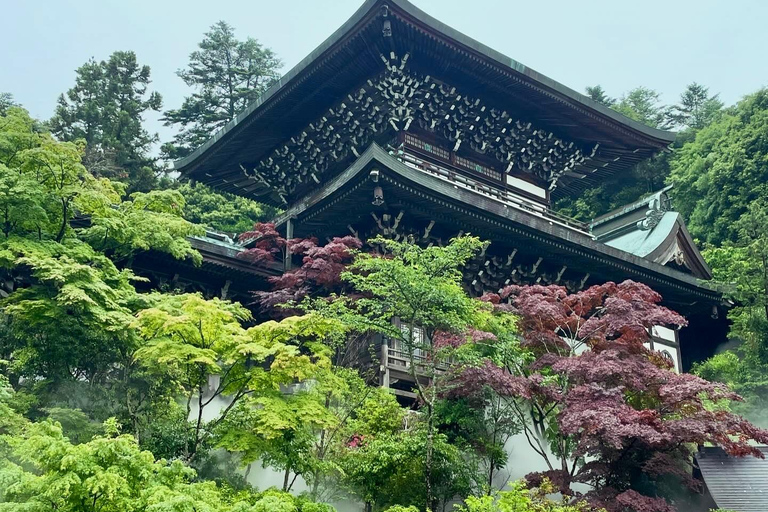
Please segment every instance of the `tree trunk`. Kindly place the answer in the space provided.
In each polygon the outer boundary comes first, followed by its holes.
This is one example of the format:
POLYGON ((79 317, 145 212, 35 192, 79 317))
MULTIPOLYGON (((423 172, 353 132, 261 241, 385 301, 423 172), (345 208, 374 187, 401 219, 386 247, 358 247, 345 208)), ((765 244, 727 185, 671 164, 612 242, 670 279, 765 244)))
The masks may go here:
POLYGON ((287 466, 284 474, 283 491, 286 492, 288 491, 290 472, 290 465, 288 468, 287 466))

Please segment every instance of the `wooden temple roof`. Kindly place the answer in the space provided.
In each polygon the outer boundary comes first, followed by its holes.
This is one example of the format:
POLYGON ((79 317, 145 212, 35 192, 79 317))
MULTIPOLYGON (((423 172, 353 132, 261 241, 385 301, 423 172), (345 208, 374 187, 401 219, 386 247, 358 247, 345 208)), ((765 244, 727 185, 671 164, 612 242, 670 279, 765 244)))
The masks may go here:
MULTIPOLYGON (((408 130, 412 120, 423 114, 425 85, 445 87, 457 105, 464 100, 471 121, 493 113, 494 119, 507 117, 550 136, 583 150, 586 156, 559 178, 554 194, 576 194, 609 175, 621 172, 667 147, 674 139, 673 133, 647 127, 616 112, 441 23, 404 0, 367 0, 358 11, 323 43, 199 149, 174 164, 184 175, 217 188, 279 206, 289 205, 307 191, 327 181, 348 166, 373 141, 383 146, 397 130, 408 130), (398 86, 419 87, 421 105, 408 105, 409 92, 394 101, 374 78, 391 71, 400 74, 392 80, 398 86), (284 183, 294 181, 297 167, 307 166, 306 156, 320 153, 326 161, 322 174, 309 173, 295 194, 284 183), (282 171, 269 168, 281 149, 291 165, 281 165, 282 171), (367 121, 376 115, 385 117, 379 128, 367 121), (297 150, 300 144, 316 145, 302 153, 297 150), (362 125, 359 135, 348 127, 362 125), (297 155, 305 161, 296 163, 291 155, 297 155), (312 140, 322 132, 325 141, 312 140), (274 173, 259 172, 260 167, 274 173), (388 104, 395 112, 385 111, 388 104)), ((474 127, 464 127, 463 139, 474 127)), ((442 121, 444 111, 434 113, 442 121)))
POLYGON ((347 232, 371 217, 370 209, 355 207, 371 201, 376 186, 381 187, 385 203, 381 212, 402 209, 419 218, 422 225, 428 225, 431 219, 440 219, 459 230, 493 241, 493 245, 502 245, 541 256, 543 260, 578 269, 591 275, 591 282, 620 281, 632 279, 645 283, 661 293, 668 305, 679 311, 707 310, 722 301, 721 293, 693 275, 600 242, 584 229, 562 221, 545 210, 527 209, 524 204, 516 204, 411 167, 374 143, 350 166, 325 186, 288 208, 277 221, 279 227, 291 219, 294 236, 305 236, 347 232))

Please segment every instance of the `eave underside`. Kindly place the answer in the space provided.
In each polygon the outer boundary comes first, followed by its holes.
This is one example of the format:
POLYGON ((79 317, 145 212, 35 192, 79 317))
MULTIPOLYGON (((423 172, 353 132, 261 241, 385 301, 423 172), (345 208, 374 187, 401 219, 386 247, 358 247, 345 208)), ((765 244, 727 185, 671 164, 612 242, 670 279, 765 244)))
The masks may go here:
MULTIPOLYGON (((413 71, 460 87, 463 93, 534 123, 564 139, 589 147, 600 143, 601 158, 584 178, 565 176, 555 191, 556 195, 577 193, 600 182, 605 177, 628 169, 663 148, 672 140, 669 133, 643 127, 595 103, 434 20, 409 4, 398 0, 389 4, 387 20, 391 21, 391 37, 382 36, 382 2, 369 1, 340 29, 245 112, 202 148, 176 165, 186 175, 216 188, 274 204, 279 204, 281 199, 244 174, 283 142, 296 135, 353 91, 383 71, 382 55, 410 56, 409 65, 413 71)), ((343 161, 336 162, 340 169, 348 165, 352 156, 343 161)), ((382 143, 389 134, 382 134, 375 142, 382 143)))
POLYGON ((458 187, 406 166, 376 146, 372 146, 350 167, 329 184, 291 207, 279 221, 282 226, 291 218, 295 236, 318 236, 322 238, 351 234, 364 236, 372 223, 381 223, 386 214, 392 222, 405 223, 397 218, 401 211, 420 232, 434 224, 432 235, 439 229, 444 230, 444 242, 463 231, 493 242, 492 247, 501 255, 517 254, 517 258, 526 257, 528 264, 549 265, 556 271, 567 266, 565 277, 578 269, 578 275, 572 274, 573 278, 588 276, 588 284, 631 279, 646 283, 663 295, 666 304, 680 311, 705 310, 721 302, 721 294, 707 287, 691 276, 596 242, 587 234, 458 187), (385 204, 378 206, 371 205, 375 186, 382 186, 385 204), (370 170, 379 170, 379 182, 374 182, 369 176, 370 170))

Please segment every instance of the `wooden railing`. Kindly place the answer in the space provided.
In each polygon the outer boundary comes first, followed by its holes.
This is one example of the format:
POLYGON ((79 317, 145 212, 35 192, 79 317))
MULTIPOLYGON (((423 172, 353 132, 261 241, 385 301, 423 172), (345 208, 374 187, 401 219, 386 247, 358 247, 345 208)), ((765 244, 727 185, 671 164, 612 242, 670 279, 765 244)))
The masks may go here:
MULTIPOLYGON (((391 369, 396 369, 409 370, 411 366, 411 358, 407 352, 392 348, 385 344, 382 347, 382 364, 391 369)), ((428 373, 426 370, 428 359, 422 355, 414 354, 412 359, 416 367, 416 373, 424 375, 428 373)), ((442 372, 448 369, 450 363, 439 363, 436 367, 437 371, 442 372)))
POLYGON ((553 211, 544 205, 524 198, 509 190, 490 185, 472 178, 445 165, 440 165, 426 161, 406 152, 397 153, 398 158, 408 166, 427 173, 450 182, 458 186, 469 189, 482 194, 518 209, 526 211, 534 215, 590 236, 588 224, 568 217, 553 211))

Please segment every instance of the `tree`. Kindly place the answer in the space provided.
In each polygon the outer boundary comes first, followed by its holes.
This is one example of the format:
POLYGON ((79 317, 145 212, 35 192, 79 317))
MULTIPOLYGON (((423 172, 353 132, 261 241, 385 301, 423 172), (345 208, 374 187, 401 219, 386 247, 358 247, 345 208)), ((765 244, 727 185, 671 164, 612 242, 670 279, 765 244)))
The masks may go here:
MULTIPOLYGON (((424 415, 425 448, 424 477, 426 506, 433 508, 439 498, 433 485, 435 425, 435 408, 439 399, 438 390, 441 368, 447 360, 450 348, 436 344, 435 334, 439 332, 464 333, 485 309, 482 303, 467 296, 461 286, 462 268, 484 245, 479 239, 471 237, 456 238, 447 247, 431 247, 424 249, 414 244, 399 242, 378 237, 368 242, 387 257, 359 252, 348 271, 341 273, 342 278, 354 291, 354 296, 343 296, 334 301, 317 300, 310 303, 312 308, 330 318, 338 318, 356 332, 382 334, 402 351, 409 362, 409 372, 424 415)), ((325 278, 336 273, 339 263, 332 260, 330 265, 324 260, 325 278)))
POLYGON ((591 99, 605 106, 610 107, 614 106, 616 103, 616 99, 609 97, 600 84, 593 86, 587 86, 585 89, 585 94, 591 99))
POLYGON ((655 128, 665 129, 669 127, 668 123, 665 117, 665 108, 660 102, 660 95, 656 90, 641 86, 633 89, 623 95, 613 107, 617 111, 634 120, 655 128))
POLYGON ((200 225, 213 230, 233 234, 239 234, 252 230, 254 225, 260 222, 268 221, 277 215, 276 209, 240 196, 214 191, 202 183, 184 183, 179 185, 177 189, 184 198, 183 217, 190 222, 200 225))
POLYGON ((768 90, 764 89, 744 98, 734 107, 726 110, 715 122, 697 132, 694 140, 685 144, 674 156, 668 182, 674 186, 674 199, 676 207, 685 217, 691 234, 702 241, 718 247, 727 241, 736 242, 739 237, 737 221, 747 210, 749 204, 763 197, 768 197, 768 168, 764 164, 768 150, 768 143, 764 135, 768 127, 768 90))
POLYGON ((691 475, 692 454, 687 446, 709 443, 722 447, 728 454, 761 456, 749 441, 768 442, 768 433, 721 408, 708 405, 739 398, 721 384, 714 384, 692 375, 674 373, 663 358, 645 348, 652 325, 675 327, 685 325, 685 319, 658 304, 662 298, 644 285, 628 281, 619 284, 607 283, 572 295, 560 286, 508 287, 499 294, 485 297, 503 311, 512 309, 519 314, 524 346, 534 358, 518 367, 503 368, 489 358, 458 373, 459 390, 468 393, 485 384, 516 402, 527 441, 550 467, 545 473, 528 475, 527 481, 535 486, 548 477, 564 494, 577 495, 570 487, 573 482, 587 483, 593 488, 583 496, 593 505, 616 511, 634 510, 663 511, 674 510, 662 497, 681 483, 697 490, 691 475))
POLYGON ((92 174, 126 182, 130 191, 147 191, 155 185, 155 160, 149 156, 152 146, 158 139, 156 134, 150 134, 142 125, 144 113, 151 111, 161 111, 162 99, 158 93, 148 91, 150 80, 150 67, 139 65, 135 53, 130 51, 114 52, 106 61, 90 60, 76 70, 76 85, 59 97, 56 113, 50 122, 52 132, 61 140, 71 142, 81 139, 85 141, 86 149, 83 160, 92 174))
POLYGON ((342 274, 352 262, 356 253, 363 245, 359 239, 351 236, 335 237, 323 246, 318 245, 318 240, 314 238, 286 240, 277 232, 274 223, 257 223, 252 230, 239 235, 240 241, 248 244, 249 248, 237 256, 256 265, 283 260, 287 257, 294 259, 301 259, 301 265, 287 270, 282 275, 268 279, 273 289, 265 292, 254 292, 254 296, 264 312, 270 315, 280 317, 291 313, 291 310, 284 307, 287 303, 295 303, 310 295, 326 296, 335 293, 343 292, 350 285, 342 279, 342 274))
POLYGON ((186 85, 194 89, 191 96, 186 97, 180 108, 165 111, 163 116, 166 126, 179 125, 181 130, 174 138, 173 142, 163 144, 162 152, 169 158, 181 158, 201 145, 216 131, 220 129, 269 87, 277 77, 281 63, 269 48, 265 48, 255 39, 251 38, 241 41, 236 38, 233 27, 222 20, 211 26, 198 45, 199 49, 191 53, 187 68, 176 72, 186 85))
POLYGON ((708 88, 695 82, 687 86, 685 91, 681 95, 679 104, 669 107, 667 114, 669 120, 674 126, 696 130, 703 128, 712 123, 723 108, 723 103, 718 99, 718 94, 710 95, 708 88))
POLYGON ((734 409, 760 424, 766 424, 766 401, 768 386, 765 377, 768 373, 768 201, 763 199, 752 203, 736 224, 739 235, 738 242, 706 250, 703 255, 711 265, 715 279, 728 285, 729 294, 736 304, 727 314, 732 323, 729 335, 743 342, 736 350, 723 352, 702 363, 695 366, 694 371, 709 380, 727 383, 746 400, 743 404, 735 404, 734 409))
POLYGON ((3 92, 0 95, 0 115, 6 115, 9 108, 14 107, 19 107, 20 105, 16 103, 11 93, 3 92))
MULTIPOLYGON (((350 444, 350 448, 340 462, 344 472, 344 482, 365 504, 366 512, 382 507, 393 505, 405 507, 415 506, 417 510, 445 510, 445 506, 457 496, 465 497, 475 492, 477 475, 473 466, 473 461, 448 441, 444 434, 435 434, 431 439, 421 423, 415 428, 388 435, 380 435, 369 438, 355 438, 350 444), (430 477, 430 485, 415 485, 416 482, 422 482, 430 477), (428 450, 432 454, 427 457, 428 450)), ((398 510, 394 507, 387 510, 398 510)))
MULTIPOLYGON (((228 422, 228 431, 220 443, 233 451, 246 452, 246 459, 254 453, 246 437, 233 434, 235 425, 256 430, 258 438, 274 438, 281 429, 293 428, 301 418, 308 419, 326 415, 322 407, 311 408, 308 401, 292 404, 297 399, 281 394, 280 388, 311 379, 322 369, 329 367, 328 350, 318 339, 333 332, 336 324, 312 316, 288 318, 279 323, 271 321, 244 330, 241 323, 250 319, 250 315, 242 306, 217 299, 206 300, 197 295, 158 295, 154 307, 140 311, 137 316, 139 330, 146 343, 135 354, 135 358, 156 377, 174 383, 178 394, 183 397, 186 409, 185 417, 190 418, 191 443, 183 455, 186 460, 193 461, 199 450, 212 440, 217 427, 227 421, 231 412, 254 419, 255 424, 244 425, 236 419, 228 422), (286 413, 299 415, 286 419, 286 413), (221 403, 226 396, 226 405, 221 403)), ((259 452, 250 462, 264 453, 259 452)))
POLYGON ((247 397, 243 398, 224 422, 217 443, 228 450, 240 453, 243 464, 250 464, 258 460, 265 466, 284 472, 283 490, 289 491, 298 477, 303 477, 312 486, 316 497, 321 478, 327 469, 325 457, 331 437, 347 419, 346 414, 340 414, 338 410, 350 406, 336 402, 340 395, 349 396, 343 381, 331 369, 327 340, 341 335, 346 329, 338 321, 322 319, 314 314, 301 317, 291 317, 278 322, 270 321, 250 329, 251 342, 239 349, 256 361, 264 361, 268 368, 255 370, 247 397))
POLYGON ((560 502, 550 499, 548 495, 556 492, 556 488, 549 481, 544 481, 539 487, 527 488, 523 482, 515 482, 509 490, 503 491, 491 496, 477 497, 468 497, 465 505, 457 508, 457 512, 602 512, 591 507, 585 500, 570 504, 568 497, 563 497, 560 502))
POLYGON ((19 510, 40 511, 53 509, 64 512, 116 512, 146 510, 166 511, 235 512, 245 510, 256 512, 278 511, 313 512, 333 512, 333 508, 327 505, 314 503, 272 490, 261 493, 250 491, 234 492, 211 481, 192 483, 196 472, 177 461, 156 460, 150 452, 142 451, 132 436, 119 435, 119 425, 113 419, 105 422, 105 434, 85 443, 74 445, 65 437, 59 424, 50 422, 29 423, 20 434, 9 438, 10 454, 0 462, 0 510, 19 510))
POLYGON ((189 259, 196 265, 203 263, 200 254, 192 248, 187 237, 204 234, 202 227, 193 224, 181 217, 185 207, 185 197, 177 190, 154 190, 147 193, 135 192, 127 200, 120 202, 117 194, 112 198, 115 202, 110 204, 94 202, 88 205, 92 212, 98 207, 99 215, 91 216, 91 221, 89 226, 80 230, 80 236, 96 249, 107 255, 114 261, 124 261, 139 252, 151 249, 169 254, 179 260, 189 259))
POLYGON ((83 142, 57 142, 21 109, 12 107, 0 120, 0 208, 2 231, 0 238, 0 274, 2 278, 2 321, 0 325, 0 357, 8 362, 6 373, 15 387, 34 391, 35 402, 29 413, 33 416, 75 417, 64 409, 82 409, 100 421, 113 414, 124 417, 128 382, 134 385, 147 381, 125 377, 130 356, 140 340, 132 326, 134 313, 147 306, 147 296, 139 295, 133 285, 138 278, 128 269, 115 265, 141 250, 156 250, 200 262, 200 255, 191 249, 186 237, 200 232, 198 228, 177 216, 172 207, 178 193, 156 192, 135 195, 131 201, 121 202, 123 186, 104 178, 96 178, 82 166, 83 142))
MULTIPOLYGON (((436 339, 437 344, 452 347, 451 359, 452 363, 448 384, 443 385, 443 401, 438 405, 439 429, 448 434, 450 442, 468 447, 478 455, 484 469, 486 491, 490 496, 497 484, 494 477, 507 466, 508 458, 505 445, 512 436, 522 432, 523 422, 514 403, 481 378, 473 380, 469 378, 472 371, 484 372, 492 360, 494 367, 513 369, 521 367, 529 357, 520 347, 516 318, 510 312, 499 309, 469 331, 460 335, 440 332, 436 339), (457 386, 450 383, 458 371, 463 376, 456 380, 457 386)), ((507 484, 502 481, 500 488, 507 484)))

